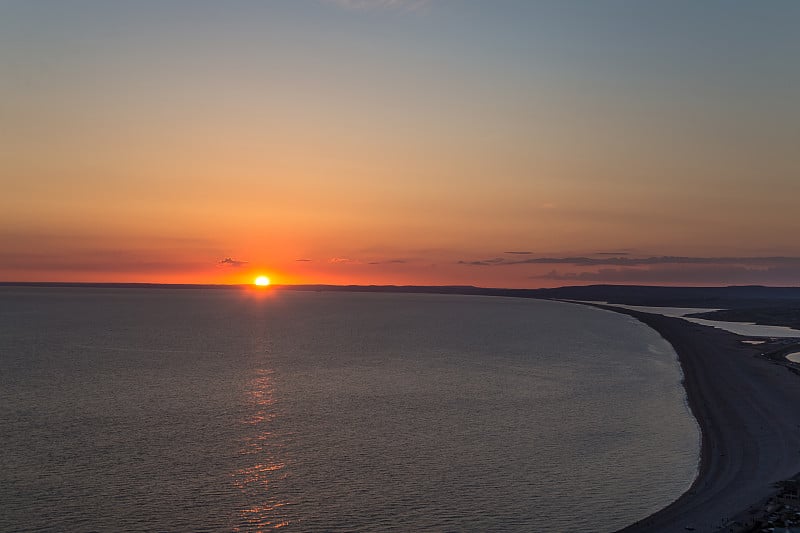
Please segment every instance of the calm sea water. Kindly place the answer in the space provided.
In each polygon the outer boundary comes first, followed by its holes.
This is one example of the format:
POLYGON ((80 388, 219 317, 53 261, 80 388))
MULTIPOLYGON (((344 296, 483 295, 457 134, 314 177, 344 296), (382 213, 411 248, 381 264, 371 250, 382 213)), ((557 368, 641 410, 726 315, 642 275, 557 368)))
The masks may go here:
POLYGON ((247 531, 283 527, 291 531, 610 531, 666 506, 689 486, 695 474, 699 442, 697 427, 686 406, 674 352, 655 332, 629 317, 575 305, 519 299, 461 296, 213 290, 0 288, 0 530, 92 530, 247 531))

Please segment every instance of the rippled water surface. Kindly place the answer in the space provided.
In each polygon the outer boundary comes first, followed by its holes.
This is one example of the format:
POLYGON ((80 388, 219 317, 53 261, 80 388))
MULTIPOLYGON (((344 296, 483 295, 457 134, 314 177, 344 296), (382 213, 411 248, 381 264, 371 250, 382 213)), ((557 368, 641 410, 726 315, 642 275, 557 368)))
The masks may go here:
POLYGON ((291 531, 479 531, 614 530, 673 501, 695 477, 699 432, 685 405, 675 353, 655 332, 626 316, 570 304, 505 298, 459 296, 227 290, 5 288, 0 293, 0 530, 251 530, 283 527, 291 531))

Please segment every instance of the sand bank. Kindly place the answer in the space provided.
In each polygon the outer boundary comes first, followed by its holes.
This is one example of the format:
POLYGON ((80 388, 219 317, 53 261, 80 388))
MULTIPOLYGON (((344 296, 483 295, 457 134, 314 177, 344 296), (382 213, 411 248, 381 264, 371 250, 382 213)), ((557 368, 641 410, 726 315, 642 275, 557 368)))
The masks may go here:
POLYGON ((800 471, 800 378, 783 367, 758 357, 759 347, 742 344, 739 336, 710 327, 689 323, 681 319, 604 306, 596 306, 631 315, 658 331, 675 348, 682 366, 689 405, 700 426, 702 434, 701 458, 698 477, 688 491, 666 508, 622 530, 626 533, 646 532, 650 533, 687 531, 691 527, 696 532, 729 531, 726 525, 738 514, 761 501, 775 491, 773 483, 791 477, 800 471))

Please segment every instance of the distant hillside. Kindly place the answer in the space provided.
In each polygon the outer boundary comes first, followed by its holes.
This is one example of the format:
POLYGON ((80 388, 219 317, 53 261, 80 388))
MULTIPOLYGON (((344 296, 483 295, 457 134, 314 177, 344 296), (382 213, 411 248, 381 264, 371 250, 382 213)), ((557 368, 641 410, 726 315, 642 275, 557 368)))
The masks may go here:
MULTIPOLYGON (((717 308, 723 311, 698 315, 710 319, 749 322, 772 325, 784 325, 800 329, 800 287, 733 286, 729 287, 672 287, 605 285, 579 286, 548 289, 520 289, 486 288, 470 286, 396 286, 392 285, 374 286, 352 285, 293 285, 289 286, 276 286, 275 289, 302 291, 329 291, 451 294, 601 301, 619 304, 671 307, 717 308)), ((179 285, 120 283, 18 283, 0 282, 0 286, 25 286, 48 287, 190 289, 242 289, 250 286, 216 285, 179 285)))
POLYGON ((612 303, 649 306, 713 308, 721 311, 694 314, 693 316, 715 320, 739 322, 750 322, 765 325, 787 326, 800 330, 800 287, 773 287, 751 286, 713 287, 661 287, 639 286, 616 286, 598 285, 583 287, 568 287, 536 291, 536 297, 583 300, 604 301, 612 303))
MULTIPOLYGON (((681 287, 605 285, 578 286, 547 289, 488 288, 471 286, 418 286, 378 285, 286 285, 273 288, 302 291, 331 291, 452 294, 505 296, 535 298, 589 300, 634 305, 738 309, 747 308, 800 305, 800 287, 733 286, 729 287, 681 287)), ((12 282, 0 282, 0 286, 127 288, 209 289, 243 289, 250 285, 199 285, 131 283, 12 282)))
POLYGON ((800 287, 733 286, 729 287, 669 287, 602 285, 535 290, 532 296, 546 298, 606 301, 610 303, 649 306, 716 308, 745 308, 796 305, 800 305, 800 287))

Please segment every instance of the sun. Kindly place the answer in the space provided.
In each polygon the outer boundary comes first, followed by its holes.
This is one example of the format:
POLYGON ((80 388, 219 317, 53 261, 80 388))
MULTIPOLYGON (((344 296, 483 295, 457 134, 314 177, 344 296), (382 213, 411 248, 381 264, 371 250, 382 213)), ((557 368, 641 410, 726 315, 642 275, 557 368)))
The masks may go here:
POLYGON ((254 283, 255 285, 264 287, 270 285, 270 279, 266 276, 261 275, 255 278, 254 283))

